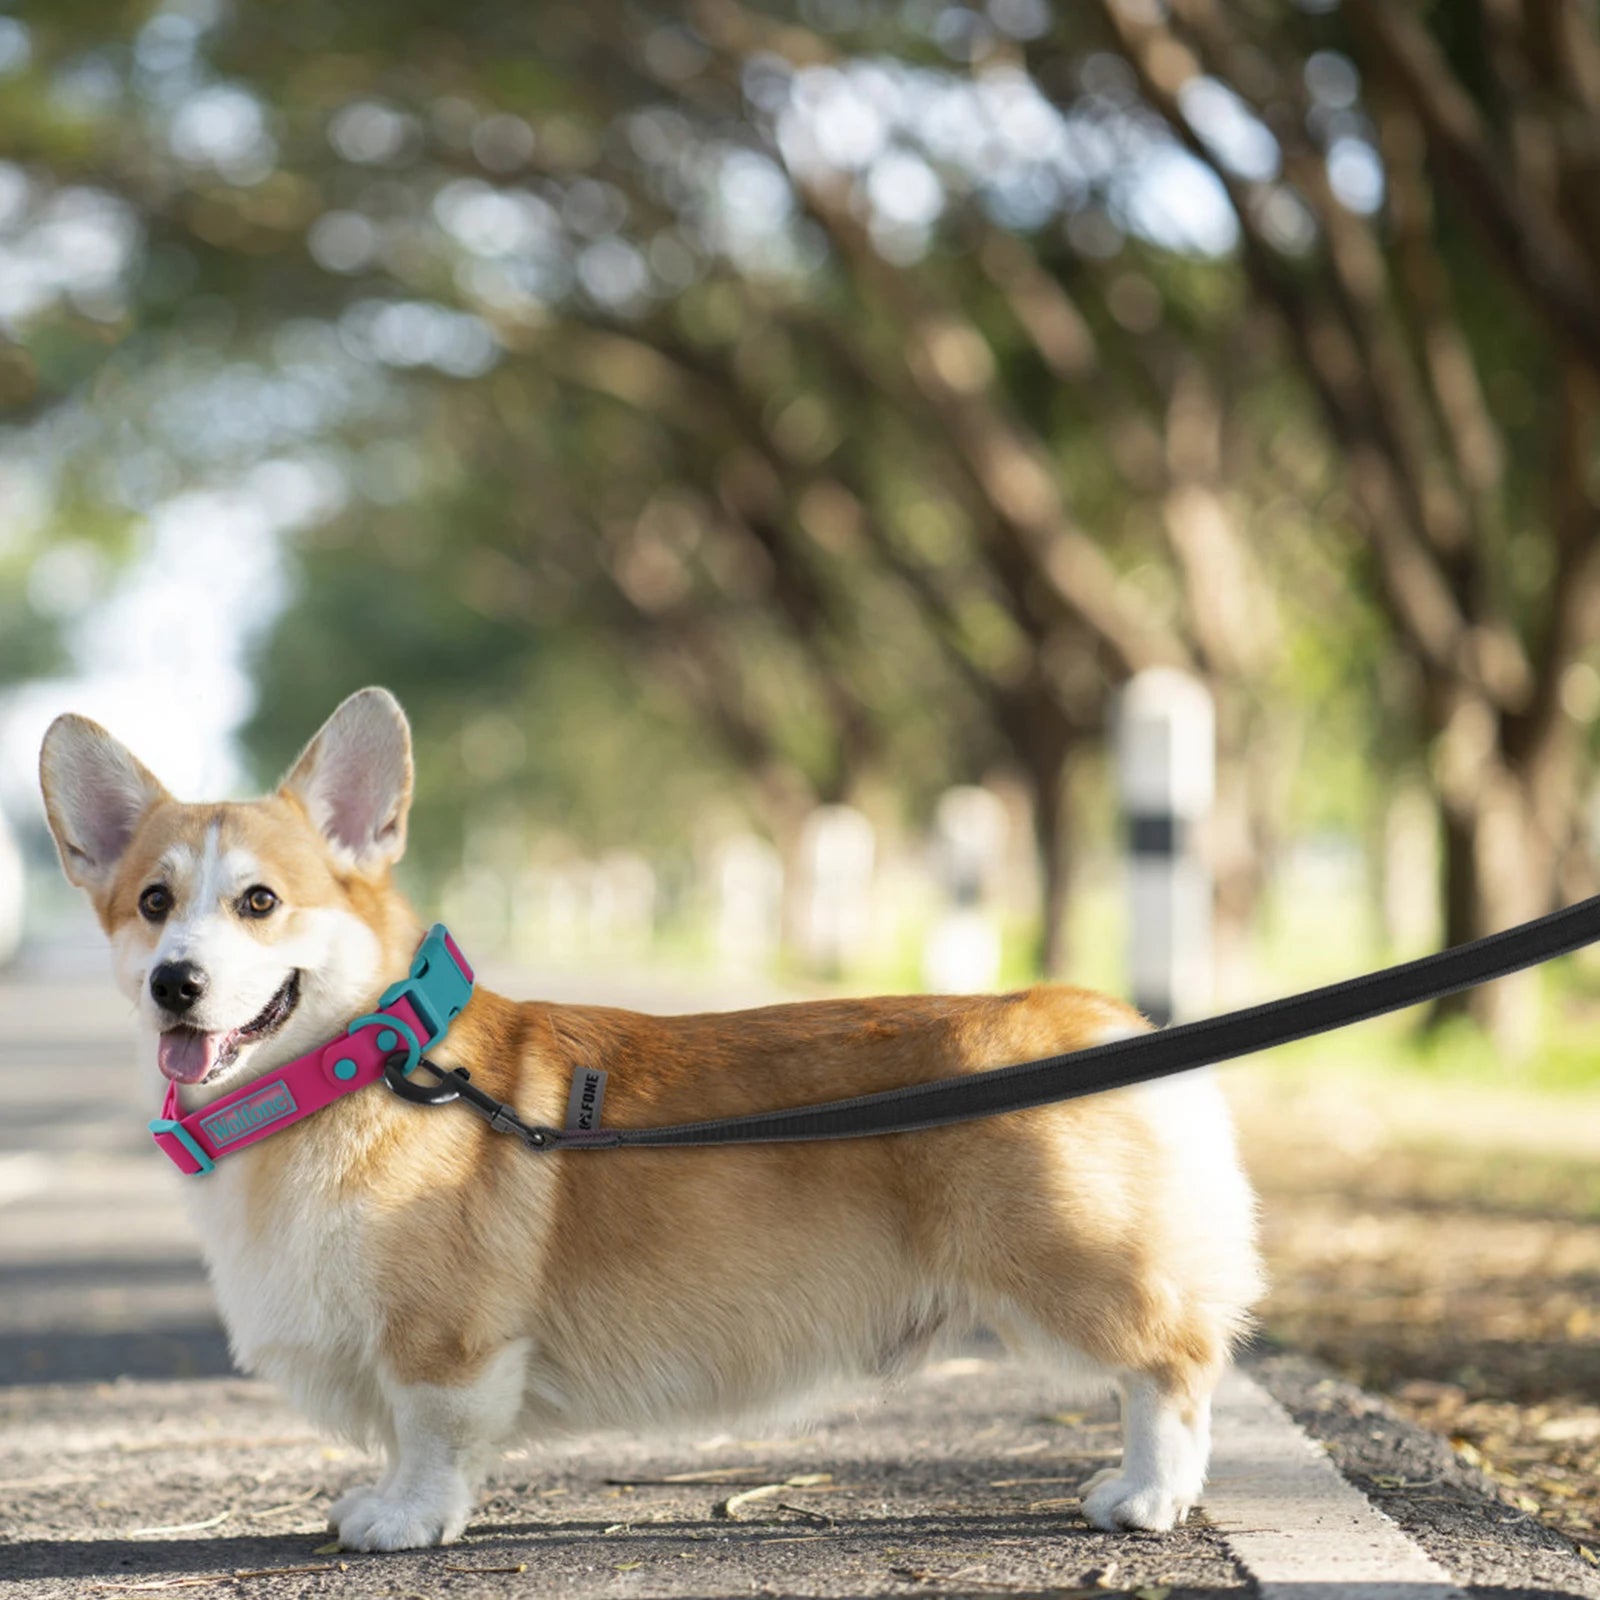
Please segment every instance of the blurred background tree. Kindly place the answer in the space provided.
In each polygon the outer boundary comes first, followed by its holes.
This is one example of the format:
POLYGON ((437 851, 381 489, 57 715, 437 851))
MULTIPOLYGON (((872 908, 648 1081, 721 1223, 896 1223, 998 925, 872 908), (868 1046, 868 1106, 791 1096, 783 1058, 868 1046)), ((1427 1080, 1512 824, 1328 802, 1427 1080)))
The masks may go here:
MULTIPOLYGON (((1589 734, 1600 708, 1594 411, 1600 344, 1600 241, 1595 210, 1600 42, 1589 0, 1419 6, 1360 0, 1260 3, 811 0, 799 5, 452 4, 57 3, 0 19, 0 377, 6 482, 31 488, 39 525, 105 546, 174 503, 293 550, 291 590, 248 619, 259 683, 248 748, 268 776, 339 692, 381 677, 413 706, 424 751, 423 864, 442 876, 461 861, 466 812, 515 812, 596 845, 621 838, 667 849, 728 796, 787 851, 813 805, 874 792, 919 821, 945 785, 1010 772, 1027 790, 1044 887, 1037 962, 1059 972, 1084 802, 1119 684, 1145 665, 1176 664, 1204 677, 1219 703, 1220 808, 1210 844, 1224 921, 1248 928, 1282 838, 1324 825, 1378 837, 1390 798, 1420 786, 1439 817, 1441 925, 1465 939, 1591 887, 1589 734)), ((1528 1042, 1533 989, 1506 982, 1467 999, 1508 1045, 1528 1042)))

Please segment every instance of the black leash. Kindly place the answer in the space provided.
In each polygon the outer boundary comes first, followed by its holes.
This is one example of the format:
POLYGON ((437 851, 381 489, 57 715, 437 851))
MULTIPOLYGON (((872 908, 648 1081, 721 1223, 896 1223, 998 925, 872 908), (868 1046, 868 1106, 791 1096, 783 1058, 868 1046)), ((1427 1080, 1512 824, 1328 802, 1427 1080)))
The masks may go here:
POLYGON ((427 1087, 390 1072, 390 1087, 419 1104, 442 1104, 459 1097, 499 1131, 512 1133, 533 1150, 686 1147, 852 1138, 915 1131, 1052 1103, 1147 1081, 1261 1051, 1441 997, 1542 963, 1600 940, 1599 895, 1516 927, 1409 962, 1222 1015, 1012 1066, 926 1082, 842 1100, 688 1124, 634 1129, 569 1130, 525 1125, 509 1107, 476 1089, 464 1068, 449 1071, 423 1060, 440 1082, 427 1087))

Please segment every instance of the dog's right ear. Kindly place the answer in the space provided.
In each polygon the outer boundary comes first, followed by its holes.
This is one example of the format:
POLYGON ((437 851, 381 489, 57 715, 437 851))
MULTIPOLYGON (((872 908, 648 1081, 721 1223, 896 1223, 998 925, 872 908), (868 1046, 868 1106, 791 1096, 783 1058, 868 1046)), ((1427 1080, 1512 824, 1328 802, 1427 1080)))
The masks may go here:
POLYGON ((313 738, 281 784, 280 792, 294 798, 324 837, 337 858, 366 875, 381 873, 403 856, 413 781, 410 728, 399 702, 385 689, 370 686, 347 697, 313 738))
POLYGON ((40 753, 40 779, 48 821, 68 880, 96 895, 109 886, 121 858, 148 808, 168 792, 131 752, 97 723, 76 714, 59 716, 48 729, 40 753))

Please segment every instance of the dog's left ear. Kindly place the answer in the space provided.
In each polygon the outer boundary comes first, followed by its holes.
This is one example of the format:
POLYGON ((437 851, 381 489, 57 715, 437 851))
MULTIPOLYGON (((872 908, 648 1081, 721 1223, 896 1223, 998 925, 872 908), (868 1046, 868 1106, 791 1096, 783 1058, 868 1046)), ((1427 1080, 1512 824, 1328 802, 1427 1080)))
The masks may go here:
POLYGON ((360 690, 346 699, 311 740, 281 785, 281 792, 297 800, 340 858, 364 873, 378 872, 399 860, 404 850, 413 776, 409 725, 400 704, 387 690, 374 687, 360 690))

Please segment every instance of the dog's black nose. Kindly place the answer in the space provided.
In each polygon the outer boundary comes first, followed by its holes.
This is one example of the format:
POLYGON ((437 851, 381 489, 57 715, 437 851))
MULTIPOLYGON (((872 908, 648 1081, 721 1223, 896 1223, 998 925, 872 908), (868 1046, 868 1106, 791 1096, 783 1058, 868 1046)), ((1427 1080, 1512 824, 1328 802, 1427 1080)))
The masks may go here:
POLYGON ((151 973, 149 985, 151 994, 156 1003, 172 1014, 185 1014, 205 992, 207 981, 204 972, 191 961, 161 963, 151 973))

